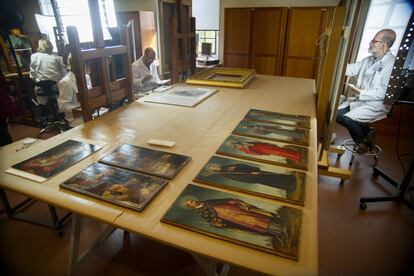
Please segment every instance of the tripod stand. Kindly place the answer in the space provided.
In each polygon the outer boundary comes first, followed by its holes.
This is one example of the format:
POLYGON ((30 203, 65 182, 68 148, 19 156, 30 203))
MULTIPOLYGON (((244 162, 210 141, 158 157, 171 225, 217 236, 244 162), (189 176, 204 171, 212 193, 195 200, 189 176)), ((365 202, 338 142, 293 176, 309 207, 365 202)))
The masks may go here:
POLYGON ((403 179, 401 184, 396 182, 379 169, 376 167, 374 167, 374 174, 373 172, 374 177, 381 176, 391 184, 397 188, 396 194, 392 196, 372 197, 362 197, 360 200, 360 209, 366 209, 367 207, 366 203, 371 202, 395 201, 401 201, 410 208, 414 210, 414 205, 410 202, 405 199, 405 194, 408 189, 409 183, 411 179, 414 169, 414 158, 413 158, 410 165, 409 169, 407 173, 403 179))
MULTIPOLYGON (((413 156, 408 170, 401 183, 398 183, 388 176, 383 172, 376 166, 374 166, 374 170, 373 175, 375 178, 379 176, 383 177, 383 178, 397 189, 396 193, 392 196, 370 197, 362 197, 360 200, 360 209, 366 209, 367 207, 366 203, 372 202, 395 201, 400 201, 408 207, 414 211, 414 204, 406 200, 405 196, 406 192, 412 190, 408 188, 414 169, 414 156, 413 156)), ((413 106, 414 102, 408 101, 396 101, 396 103, 403 104, 412 104, 413 106)))

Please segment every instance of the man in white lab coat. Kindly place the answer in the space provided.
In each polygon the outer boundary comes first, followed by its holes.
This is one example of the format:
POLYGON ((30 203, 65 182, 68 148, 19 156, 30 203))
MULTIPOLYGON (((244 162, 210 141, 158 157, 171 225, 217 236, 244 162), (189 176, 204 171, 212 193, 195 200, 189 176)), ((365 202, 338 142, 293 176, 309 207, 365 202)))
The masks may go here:
MULTIPOLYGON (((57 82, 56 84, 66 75, 66 71, 63 64, 61 58, 53 54, 53 46, 49 40, 44 39, 40 39, 38 43, 38 52, 31 55, 30 72, 30 77, 34 80, 35 84, 41 81, 45 81, 49 80, 57 82)), ((42 90, 37 86, 35 88, 38 103, 42 104, 46 104, 47 97, 42 94, 42 90)))
POLYGON ((139 92, 147 91, 153 89, 157 87, 157 85, 160 81, 155 64, 153 63, 155 59, 156 55, 155 51, 149 47, 144 50, 144 55, 134 62, 133 61, 132 67, 133 81, 134 91, 139 92))
MULTIPOLYGON (((73 125, 74 120, 72 110, 80 105, 79 100, 78 102, 77 95, 78 91, 75 74, 71 71, 69 66, 69 71, 67 75, 61 80, 60 80, 58 85, 59 91, 59 96, 57 100, 58 101, 59 111, 65 113, 65 118, 71 126, 75 126, 73 125)), ((89 75, 85 74, 88 89, 92 88, 91 80, 89 75)), ((69 64, 71 64, 71 59, 69 56, 69 64)))
POLYGON ((341 104, 337 113, 336 120, 339 124, 347 128, 352 138, 357 143, 357 153, 363 153, 375 146, 375 130, 370 128, 368 124, 384 118, 391 109, 391 105, 385 105, 383 102, 393 67, 395 57, 389 50, 395 41, 396 35, 394 31, 390 29, 383 29, 377 33, 370 43, 368 50, 372 55, 354 64, 348 64, 346 71, 346 76, 357 76, 357 85, 347 84, 355 93, 353 97, 348 98, 348 100, 341 104))

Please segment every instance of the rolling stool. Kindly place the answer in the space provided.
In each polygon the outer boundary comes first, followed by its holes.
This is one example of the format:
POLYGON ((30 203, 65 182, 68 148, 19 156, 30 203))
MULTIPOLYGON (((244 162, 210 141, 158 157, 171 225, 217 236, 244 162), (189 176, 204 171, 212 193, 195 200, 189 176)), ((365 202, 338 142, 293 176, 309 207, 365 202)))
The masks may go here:
POLYGON ((374 146, 373 149, 369 150, 366 152, 362 154, 358 153, 356 149, 357 149, 357 145, 354 140, 350 139, 348 139, 344 141, 342 145, 344 148, 352 153, 352 155, 351 159, 349 163, 349 169, 352 165, 356 155, 365 156, 373 156, 374 160, 374 167, 377 165, 378 161, 378 156, 382 153, 382 149, 377 145, 374 146))
POLYGON ((39 131, 39 136, 45 133, 50 130, 55 129, 59 130, 61 133, 71 128, 68 122, 64 117, 64 113, 60 112, 58 107, 57 98, 59 94, 56 83, 55 81, 47 80, 43 80, 45 81, 40 81, 35 84, 38 88, 36 92, 37 96, 40 96, 46 99, 44 104, 39 105, 42 111, 42 124, 43 128, 39 131))

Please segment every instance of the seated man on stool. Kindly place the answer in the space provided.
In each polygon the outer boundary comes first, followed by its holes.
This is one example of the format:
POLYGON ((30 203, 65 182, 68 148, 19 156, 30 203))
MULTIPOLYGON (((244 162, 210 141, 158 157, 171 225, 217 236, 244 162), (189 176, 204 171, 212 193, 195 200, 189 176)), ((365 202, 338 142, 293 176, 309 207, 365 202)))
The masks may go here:
POLYGON ((157 83, 160 82, 155 64, 153 63, 155 59, 156 55, 155 51, 149 47, 144 50, 144 55, 137 60, 132 64, 133 84, 135 91, 147 91, 153 89, 157 87, 157 83))
POLYGON ((346 76, 357 76, 357 85, 347 84, 356 94, 340 105, 336 117, 336 121, 347 129, 357 146, 357 152, 361 154, 373 149, 375 145, 375 129, 369 128, 368 124, 384 118, 391 108, 391 105, 385 105, 383 102, 393 67, 395 57, 389 50, 395 41, 396 33, 390 29, 383 29, 377 33, 370 43, 368 50, 372 55, 363 59, 363 60, 353 64, 348 64, 346 71, 346 76))
MULTIPOLYGON (((76 76, 71 70, 72 60, 70 55, 67 62, 69 63, 68 70, 68 74, 61 80, 60 80, 58 85, 59 91, 59 95, 58 100, 59 111, 65 113, 65 118, 69 123, 71 127, 75 126, 74 121, 72 110, 80 106, 80 104, 77 98, 78 90, 76 80, 76 76)), ((88 89, 92 88, 91 80, 89 74, 85 73, 86 80, 88 89)), ((85 72, 87 71, 85 65, 85 72)))
POLYGON ((53 45, 49 40, 45 39, 40 39, 38 43, 38 52, 31 55, 30 72, 30 77, 34 80, 35 84, 35 88, 37 100, 39 104, 46 104, 47 100, 47 96, 38 84, 44 81, 54 81, 57 85, 59 81, 63 78, 66 72, 64 65, 59 57, 53 54, 53 45))

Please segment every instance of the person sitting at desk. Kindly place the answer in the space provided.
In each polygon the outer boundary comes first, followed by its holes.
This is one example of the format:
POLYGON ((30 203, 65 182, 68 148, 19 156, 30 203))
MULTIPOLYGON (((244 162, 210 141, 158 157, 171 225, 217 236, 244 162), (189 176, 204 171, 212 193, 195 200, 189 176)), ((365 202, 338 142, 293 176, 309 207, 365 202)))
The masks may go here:
POLYGON ((153 89, 157 87, 157 83, 161 82, 158 75, 156 66, 155 66, 154 62, 156 55, 155 51, 151 47, 147 47, 144 52, 144 55, 137 60, 132 64, 133 84, 135 91, 145 91, 153 89))
POLYGON ((375 129, 370 128, 368 124, 384 118, 392 106, 383 104, 384 99, 388 84, 393 68, 395 56, 389 51, 396 38, 396 33, 390 29, 383 29, 376 34, 369 44, 368 51, 371 55, 356 63, 347 65, 346 72, 346 76, 357 76, 357 85, 347 84, 356 94, 340 105, 337 114, 335 121, 346 128, 357 145, 357 152, 361 154, 366 152, 375 146, 375 129))
MULTIPOLYGON (((69 124, 72 124, 74 120, 72 110, 80 105, 77 96, 78 91, 75 74, 70 70, 72 60, 70 55, 68 59, 69 64, 68 73, 61 81, 60 79, 58 86, 59 90, 59 94, 58 101, 59 111, 65 113, 65 119, 68 120, 69 124)), ((85 74, 88 89, 92 88, 91 80, 89 75, 85 74)))
MULTIPOLYGON (((65 76, 66 72, 64 65, 59 57, 53 54, 53 47, 52 43, 48 40, 44 39, 40 39, 38 43, 38 52, 31 55, 30 70, 30 76, 35 82, 35 84, 41 81, 51 80, 56 82, 56 84, 65 76)), ((40 90, 37 85, 35 88, 37 100, 39 104, 46 104, 47 98, 41 95, 40 90)))

